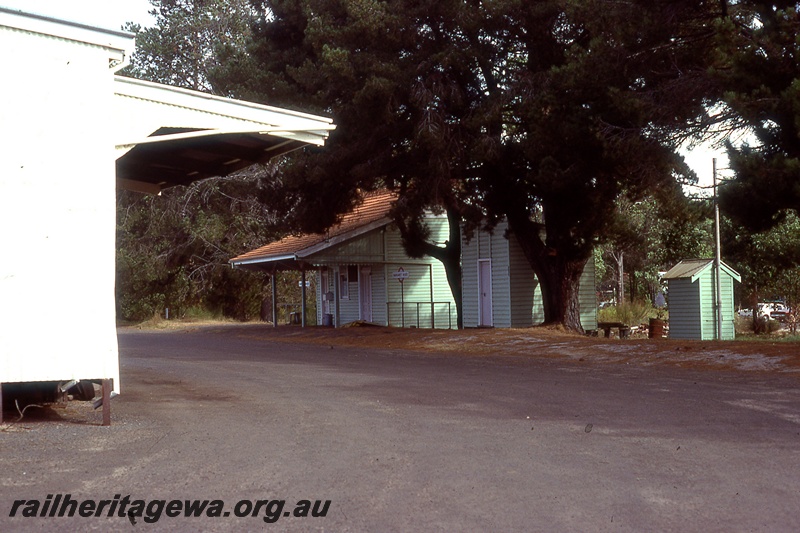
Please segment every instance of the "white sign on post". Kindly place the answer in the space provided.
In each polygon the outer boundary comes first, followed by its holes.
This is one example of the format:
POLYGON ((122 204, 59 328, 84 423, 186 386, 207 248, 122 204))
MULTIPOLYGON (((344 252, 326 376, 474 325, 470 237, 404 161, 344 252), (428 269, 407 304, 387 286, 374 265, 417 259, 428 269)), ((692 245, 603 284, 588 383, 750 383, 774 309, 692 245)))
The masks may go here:
POLYGON ((397 271, 392 274, 393 278, 398 280, 400 283, 404 283, 402 282, 409 277, 409 273, 402 268, 404 267, 400 267, 397 271))

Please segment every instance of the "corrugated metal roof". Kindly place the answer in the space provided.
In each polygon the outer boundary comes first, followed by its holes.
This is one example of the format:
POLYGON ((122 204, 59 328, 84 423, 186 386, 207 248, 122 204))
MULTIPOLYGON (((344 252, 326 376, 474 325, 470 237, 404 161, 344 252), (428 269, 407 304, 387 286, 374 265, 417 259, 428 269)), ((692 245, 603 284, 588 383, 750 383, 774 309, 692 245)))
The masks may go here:
POLYGON ((122 52, 129 57, 133 53, 135 34, 126 31, 114 30, 49 16, 0 6, 0 26, 12 28, 49 37, 55 37, 88 44, 122 52))
POLYGON ((232 265, 241 267, 290 259, 301 259, 328 247, 390 222, 389 211, 397 198, 397 194, 384 190, 365 194, 361 203, 352 211, 343 216, 342 220, 323 234, 307 234, 296 236, 289 236, 238 256, 230 260, 232 265))
MULTIPOLYGON (((683 260, 666 272, 662 278, 666 280, 675 279, 681 279, 688 278, 695 279, 706 270, 714 266, 714 259, 693 259, 691 260, 683 260)), ((721 264, 721 269, 727 273, 738 281, 741 281, 741 276, 734 270, 723 262, 721 264)))
POLYGON ((310 144, 323 145, 334 126, 329 118, 247 102, 120 76, 114 78, 114 138, 117 154, 117 178, 121 187, 144 192, 158 192, 165 187, 188 184, 203 178, 226 175, 256 163, 262 163, 276 156, 310 144))

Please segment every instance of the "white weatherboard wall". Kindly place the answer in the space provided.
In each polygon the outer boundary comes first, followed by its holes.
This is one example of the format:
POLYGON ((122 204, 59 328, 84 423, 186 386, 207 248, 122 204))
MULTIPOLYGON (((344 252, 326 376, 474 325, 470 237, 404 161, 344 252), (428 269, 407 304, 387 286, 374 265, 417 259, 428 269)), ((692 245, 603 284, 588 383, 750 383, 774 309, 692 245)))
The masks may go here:
MULTIPOLYGON (((386 264, 384 264, 386 300, 387 323, 392 326, 415 325, 424 328, 432 327, 447 329, 457 327, 457 310, 443 264, 438 260, 426 256, 424 260, 411 259, 406 254, 399 231, 394 225, 389 225, 385 233, 386 264), (401 284, 392 275, 402 267, 408 274, 402 285, 402 300, 405 305, 401 305, 401 284)), ((449 228, 447 218, 442 216, 436 217, 427 217, 425 223, 430 230, 430 241, 443 244, 448 238, 449 228)))
MULTIPOLYGON (((508 227, 506 222, 500 222, 492 232, 478 231, 468 240, 462 236, 463 319, 465 328, 481 326, 478 261, 491 261, 492 286, 491 291, 492 325, 496 327, 527 327, 544 322, 544 312, 540 286, 515 238, 507 239, 505 235, 508 227)), ((595 264, 591 259, 587 262, 580 280, 580 294, 581 324, 586 331, 597 329, 597 305, 595 291, 595 264)))
MULTIPOLYGON (((309 262, 318 266, 325 265, 333 280, 336 269, 342 274, 351 266, 369 267, 371 271, 372 323, 398 327, 403 326, 435 327, 440 329, 455 328, 457 324, 457 310, 442 262, 433 258, 413 259, 408 257, 403 247, 399 231, 393 224, 387 224, 342 244, 335 246, 308 258, 309 262), (393 274, 401 268, 409 274, 401 286, 393 274)), ((357 278, 349 278, 348 298, 343 298, 337 293, 339 316, 335 323, 344 324, 360 319, 359 283, 357 278)), ((429 217, 425 222, 431 229, 431 238, 436 242, 443 242, 447 237, 448 227, 446 218, 429 217)), ((322 323, 322 293, 318 290, 316 295, 318 303, 318 323, 322 323)), ((332 302, 330 306, 331 315, 335 313, 336 303, 332 302)), ((318 288, 322 286, 320 282, 321 271, 317 271, 318 288)))
POLYGON ((113 72, 109 67, 110 60, 119 61, 133 50, 133 38, 129 35, 84 27, 0 10, 0 69, 6 82, 0 85, 0 142, 4 153, 0 160, 0 224, 3 234, 3 255, 0 273, 0 382, 59 381, 63 380, 113 378, 116 390, 120 390, 114 302, 115 198, 115 150, 110 129, 113 98, 113 72))

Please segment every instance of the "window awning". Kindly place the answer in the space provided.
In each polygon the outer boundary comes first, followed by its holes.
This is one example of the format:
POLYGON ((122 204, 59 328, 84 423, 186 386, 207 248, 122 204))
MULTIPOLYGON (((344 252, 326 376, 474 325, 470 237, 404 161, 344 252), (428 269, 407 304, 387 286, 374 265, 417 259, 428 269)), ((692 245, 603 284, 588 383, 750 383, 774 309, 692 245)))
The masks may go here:
POLYGON ((226 175, 256 163, 262 163, 274 157, 308 145, 322 145, 335 127, 328 118, 243 101, 224 98, 189 90, 118 76, 115 80, 115 89, 117 172, 118 186, 127 189, 153 193, 174 185, 186 185, 203 178, 226 175))

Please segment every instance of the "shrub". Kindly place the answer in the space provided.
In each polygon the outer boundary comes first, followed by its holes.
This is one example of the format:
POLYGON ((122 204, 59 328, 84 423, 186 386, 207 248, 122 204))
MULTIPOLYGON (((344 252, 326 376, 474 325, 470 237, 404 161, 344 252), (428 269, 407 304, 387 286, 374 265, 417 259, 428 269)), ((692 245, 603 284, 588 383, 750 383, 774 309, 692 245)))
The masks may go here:
POLYGON ((638 300, 637 301, 627 302, 614 306, 607 307, 598 311, 598 321, 603 322, 619 322, 629 326, 635 326, 640 324, 650 317, 655 317, 657 311, 649 302, 638 300))

